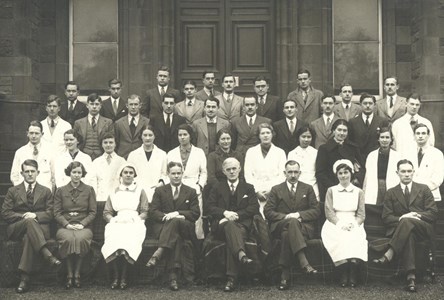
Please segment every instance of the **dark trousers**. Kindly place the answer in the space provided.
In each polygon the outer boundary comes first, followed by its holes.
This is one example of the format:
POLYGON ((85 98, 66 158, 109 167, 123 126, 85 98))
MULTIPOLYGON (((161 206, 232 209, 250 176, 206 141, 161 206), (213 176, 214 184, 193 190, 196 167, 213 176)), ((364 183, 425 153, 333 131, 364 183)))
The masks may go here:
POLYGON ((424 221, 410 218, 403 218, 399 223, 394 232, 389 244, 393 249, 398 258, 402 259, 403 267, 407 272, 416 270, 415 263, 415 246, 416 242, 420 242, 426 240, 430 240, 432 231, 433 230, 432 225, 424 221))
POLYGON ((239 259, 238 255, 241 250, 245 251, 245 241, 247 237, 247 228, 243 225, 234 221, 228 221, 218 225, 216 235, 220 238, 226 242, 226 275, 236 278, 238 274, 238 269, 239 259))
POLYGON ((273 233, 274 237, 281 239, 281 248, 279 261, 279 265, 287 268, 291 266, 294 257, 298 252, 307 247, 306 243, 306 239, 309 236, 304 235, 302 224, 298 220, 293 218, 280 220, 277 226, 273 233))
POLYGON ((7 229, 7 233, 8 239, 16 241, 23 240, 23 250, 18 269, 26 273, 30 273, 32 269, 33 264, 35 255, 46 245, 46 240, 49 239, 49 224, 40 224, 33 219, 24 219, 9 225, 7 229))

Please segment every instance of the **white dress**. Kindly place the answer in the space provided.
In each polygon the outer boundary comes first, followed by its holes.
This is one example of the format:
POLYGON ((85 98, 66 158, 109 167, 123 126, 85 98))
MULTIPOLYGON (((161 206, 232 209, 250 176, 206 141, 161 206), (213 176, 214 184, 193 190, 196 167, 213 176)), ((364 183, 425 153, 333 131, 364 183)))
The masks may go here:
POLYGON ((108 223, 105 227, 105 231, 104 235, 105 239, 104 244, 101 250, 106 261, 113 254, 120 249, 126 250, 130 258, 135 261, 137 260, 142 250, 142 245, 145 239, 146 233, 145 221, 140 219, 138 209, 140 202, 142 189, 138 188, 134 185, 128 190, 124 190, 121 185, 119 188, 114 194, 110 195, 110 199, 113 210, 118 214, 112 219, 117 218, 118 222, 108 223))
POLYGON ((312 185, 317 199, 319 202, 319 193, 317 181, 315 175, 315 164, 318 150, 311 146, 304 148, 297 146, 294 150, 290 151, 288 155, 288 160, 294 160, 298 162, 300 166, 301 173, 299 179, 299 181, 312 185))
POLYGON ((326 197, 326 215, 327 219, 322 228, 321 235, 324 246, 335 263, 347 259, 356 258, 367 262, 368 256, 368 247, 366 237, 366 233, 364 229, 364 224, 358 225, 356 220, 356 216, 359 204, 364 205, 363 209, 365 212, 364 197, 363 192, 358 188, 351 184, 345 189, 339 184, 329 188, 326 197), (341 230, 341 224, 352 222, 356 225, 351 231, 341 230), (333 219, 337 220, 337 225, 328 220, 333 219))

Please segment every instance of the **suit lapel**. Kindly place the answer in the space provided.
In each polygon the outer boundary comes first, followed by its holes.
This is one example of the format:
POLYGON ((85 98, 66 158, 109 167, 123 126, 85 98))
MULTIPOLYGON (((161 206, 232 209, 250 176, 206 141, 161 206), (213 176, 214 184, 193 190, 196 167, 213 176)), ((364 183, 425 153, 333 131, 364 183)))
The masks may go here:
POLYGON ((37 184, 35 186, 34 193, 34 197, 33 202, 34 200, 34 206, 37 202, 41 197, 43 190, 40 186, 41 185, 37 184))
POLYGON ((265 103, 262 110, 263 115, 270 109, 272 102, 272 100, 268 94, 267 95, 266 101, 265 103))
POLYGON ((294 202, 291 196, 291 193, 288 188, 286 181, 282 184, 280 191, 281 190, 282 192, 282 197, 284 201, 287 205, 291 212, 294 208, 294 202))
MULTIPOLYGON (((81 133, 82 136, 85 137, 86 137, 87 128, 89 121, 88 122, 88 117, 86 117, 82 120, 84 121, 79 124, 81 124, 80 128, 82 132, 81 133)), ((84 140, 83 142, 85 142, 84 140)))
MULTIPOLYGON (((403 192, 400 184, 398 184, 395 190, 395 194, 398 200, 406 210, 408 210, 407 203, 406 205, 404 194, 403 192)), ((410 195, 410 200, 412 197, 412 195, 410 195)))
POLYGON ((409 204, 410 206, 416 199, 418 195, 419 192, 419 188, 418 190, 416 183, 415 185, 413 182, 411 191, 410 195, 409 204))
POLYGON ((25 186, 26 182, 22 183, 21 183, 19 188, 19 192, 20 198, 21 199, 23 203, 27 205, 27 199, 26 190, 25 186))
MULTIPOLYGON (((208 138, 208 125, 206 121, 206 119, 204 119, 200 121, 199 126, 201 129, 205 137, 208 138)), ((219 122, 218 120, 217 122, 219 122)))
POLYGON ((184 191, 184 186, 183 183, 179 191, 178 199, 172 202, 175 202, 175 208, 177 209, 182 206, 182 205, 187 199, 187 194, 185 190, 184 191))
POLYGON ((138 132, 140 131, 144 124, 143 120, 141 115, 139 115, 139 121, 136 127, 134 136, 137 136, 138 132))
MULTIPOLYGON (((131 137, 132 135, 130 130, 128 121, 127 117, 124 117, 123 122, 123 126, 128 136, 131 137)), ((139 122, 140 124, 140 120, 139 118, 139 122)))

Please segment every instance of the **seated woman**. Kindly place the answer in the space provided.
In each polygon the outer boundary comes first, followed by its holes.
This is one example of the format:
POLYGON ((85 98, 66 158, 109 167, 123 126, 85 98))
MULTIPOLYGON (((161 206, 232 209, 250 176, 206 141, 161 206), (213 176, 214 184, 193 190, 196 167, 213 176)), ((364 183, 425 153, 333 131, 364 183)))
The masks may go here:
POLYGON ((263 208, 266 202, 268 194, 273 186, 277 185, 285 180, 284 172, 285 170, 286 156, 285 152, 280 148, 273 145, 272 140, 274 133, 273 126, 267 123, 261 123, 258 128, 258 132, 260 144, 247 150, 245 159, 244 174, 246 182, 253 185, 257 194, 258 199, 260 202, 260 211, 263 216, 263 208))
POLYGON ((90 176, 91 164, 92 164, 91 157, 79 150, 78 145, 80 143, 82 143, 82 136, 72 129, 68 129, 64 134, 65 151, 63 152, 55 158, 54 167, 54 175, 55 183, 57 187, 61 187, 65 185, 70 182, 70 175, 65 175, 65 170, 66 166, 68 166, 70 162, 76 161, 81 162, 85 169, 88 175, 83 180, 88 186, 91 182, 90 176))
POLYGON ((321 235, 323 243, 331 258, 340 273, 340 284, 343 288, 348 284, 352 287, 356 286, 357 265, 359 260, 366 261, 368 260, 366 233, 363 224, 365 217, 365 210, 364 195, 363 191, 355 186, 351 183, 354 167, 351 161, 342 159, 335 162, 333 169, 339 181, 339 184, 331 187, 327 191, 325 205, 325 210, 326 220, 322 228, 321 235))
POLYGON ((315 167, 318 150, 311 146, 312 142, 315 138, 315 131, 308 126, 304 125, 296 131, 296 138, 299 142, 299 146, 289 152, 288 156, 288 160, 292 160, 297 161, 300 166, 300 175, 299 180, 312 186, 316 196, 316 197, 319 202, 319 191, 317 182, 315 174, 315 167))
POLYGON ((363 188, 365 196, 365 204, 378 205, 382 209, 385 192, 399 183, 399 178, 396 173, 397 169, 397 163, 402 157, 394 150, 390 148, 393 141, 392 134, 389 127, 384 127, 379 130, 378 136, 379 148, 369 153, 366 162, 366 173, 363 188))
POLYGON ((332 170, 334 164, 337 160, 344 159, 350 160, 353 165, 354 176, 353 183, 356 186, 361 187, 363 182, 365 171, 364 166, 364 162, 357 145, 351 142, 347 139, 348 135, 348 122, 343 119, 338 119, 332 124, 333 137, 329 139, 326 143, 320 146, 318 150, 318 154, 316 158, 316 174, 317 182, 319 187, 320 201, 325 201, 325 194, 328 188, 338 184, 338 178, 332 170))
POLYGON ((116 289, 119 285, 121 289, 127 289, 127 272, 129 264, 134 264, 137 260, 141 252, 146 233, 146 229, 144 221, 147 217, 148 209, 148 199, 143 189, 134 180, 137 176, 136 168, 132 165, 128 163, 123 166, 118 174, 120 178, 120 185, 109 197, 105 205, 103 216, 107 224, 105 228, 105 238, 102 253, 107 263, 111 264, 111 268, 113 273, 113 280, 111 285, 111 289, 116 289), (119 269, 120 271, 120 285, 119 284, 119 269))
POLYGON ((65 286, 69 290, 73 285, 78 288, 81 288, 80 273, 81 265, 84 257, 90 250, 90 246, 93 235, 91 228, 97 209, 95 192, 92 187, 83 183, 81 179, 87 174, 82 163, 75 161, 69 164, 65 171, 66 175, 70 176, 71 180, 68 184, 57 189, 54 199, 54 216, 58 226, 56 237, 59 244, 59 254, 62 259, 66 259, 67 271, 67 278, 65 286))
MULTIPOLYGON (((167 162, 181 162, 183 167, 183 184, 187 185, 195 189, 198 196, 200 211, 200 215, 202 215, 202 192, 207 180, 207 167, 205 154, 203 150, 191 144, 191 140, 194 140, 194 133, 192 127, 186 124, 178 125, 178 134, 179 146, 171 150, 167 155, 167 162)), ((198 239, 203 239, 204 235, 203 226, 201 217, 200 216, 195 225, 196 231, 196 235, 198 239)))
POLYGON ((133 165, 138 166, 137 179, 138 184, 145 192, 148 198, 148 201, 151 202, 155 188, 162 186, 167 179, 166 169, 167 159, 167 154, 154 144, 155 136, 155 132, 152 125, 146 125, 141 128, 142 135, 141 133, 142 146, 137 149, 132 151, 129 155, 127 161, 133 165))

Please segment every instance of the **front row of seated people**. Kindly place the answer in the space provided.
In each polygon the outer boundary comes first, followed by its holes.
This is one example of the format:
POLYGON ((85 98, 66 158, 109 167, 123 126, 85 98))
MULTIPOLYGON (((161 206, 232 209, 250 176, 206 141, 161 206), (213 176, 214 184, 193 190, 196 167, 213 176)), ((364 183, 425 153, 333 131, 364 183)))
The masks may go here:
MULTIPOLYGON (((393 139, 389 128, 380 128, 378 135, 379 148, 369 154, 365 167, 357 149, 347 140, 348 124, 345 120, 339 119, 332 124, 333 138, 317 150, 309 145, 316 137, 314 131, 308 126, 301 126, 295 135, 301 144, 289 153, 288 159, 298 163, 288 163, 284 151, 272 144, 273 127, 266 123, 258 125, 258 138, 260 144, 247 150, 244 163, 243 155, 231 149, 232 133, 229 129, 221 129, 216 136, 218 148, 208 156, 208 165, 202 150, 190 144, 194 133, 188 124, 178 126, 179 146, 167 154, 154 145, 155 131, 151 125, 144 126, 141 131, 142 146, 129 154, 128 163, 114 152, 116 142, 113 134, 104 134, 101 143, 105 153, 92 162, 88 160, 79 161, 83 156, 77 146, 82 141, 75 131, 69 130, 64 134, 67 153, 58 157, 56 165, 59 183, 53 200, 47 199, 49 207, 44 206, 44 210, 51 211, 60 227, 56 235, 61 244, 60 257, 67 260, 67 273, 66 287, 80 286, 80 268, 83 256, 89 251, 92 234, 90 227, 96 211, 91 201, 107 201, 104 216, 111 235, 120 230, 116 223, 127 223, 147 219, 147 203, 151 203, 148 216, 155 222, 161 223, 154 230, 160 238, 166 219, 183 217, 174 205, 165 211, 163 205, 154 213, 161 190, 180 180, 179 186, 189 186, 196 192, 198 212, 194 221, 195 212, 185 215, 186 220, 193 222, 200 219, 202 211, 213 218, 212 232, 229 240, 227 251, 235 256, 227 264, 227 291, 233 290, 238 268, 236 261, 249 263, 244 247, 234 236, 238 238, 251 229, 250 221, 242 219, 237 209, 245 212, 241 202, 224 209, 229 217, 216 213, 209 203, 218 204, 213 194, 229 185, 231 191, 230 181, 252 184, 256 205, 259 199, 259 212, 269 220, 272 237, 281 239, 283 248, 281 253, 282 275, 280 289, 288 288, 289 268, 286 262, 294 255, 306 273, 316 273, 305 257, 304 249, 307 245, 298 242, 313 236, 315 228, 308 223, 317 219, 321 212, 315 205, 319 200, 319 193, 325 193, 327 225, 323 231, 326 247, 341 273, 341 285, 356 285, 356 262, 366 259, 363 252, 354 253, 351 257, 335 257, 338 252, 343 255, 341 248, 332 238, 339 236, 328 233, 339 227, 350 232, 345 234, 343 239, 365 237, 361 229, 365 214, 363 207, 364 203, 385 205, 385 191, 398 185, 399 179, 394 176, 399 168, 397 164, 401 157, 389 147, 393 139), (122 188, 120 195, 135 196, 128 192, 133 188, 141 193, 133 204, 126 203, 121 207, 115 195, 122 188), (302 203, 293 205, 291 199, 301 197, 298 189, 292 191, 292 183, 299 187, 305 186, 306 182, 311 189, 302 194, 302 203), (177 162, 182 167, 175 181, 166 162, 177 162), (229 157, 232 166, 237 161, 231 175, 223 163, 229 157), (335 202, 335 194, 341 195, 336 198, 350 198, 350 203, 339 204, 335 202), (297 219, 301 227, 294 226, 294 220, 281 222, 282 216, 287 219, 297 219), (337 169, 336 161, 348 161, 341 170, 337 169), (137 205, 129 215, 125 205, 137 205), (224 219, 237 222, 235 227, 225 223, 224 219), (366 193, 357 192, 363 182, 366 193), (132 183, 137 174, 137 190, 132 183), (354 211, 356 222, 349 222, 354 211), (339 248, 330 253, 329 246, 339 248), (218 218, 222 224, 213 224, 218 218), (203 208, 202 193, 206 202, 203 208), (66 170, 63 164, 70 164, 66 170), (367 174, 363 180, 364 169, 367 174)), ((418 145, 424 151, 421 156, 409 158, 410 164, 422 175, 413 179, 433 189, 435 200, 439 200, 439 187, 443 168, 432 172, 434 158, 442 154, 435 148, 427 145, 428 127, 417 123, 413 131, 418 145)), ((128 263, 134 263, 140 253, 132 245, 131 249, 117 248, 120 244, 106 240, 103 255, 113 271, 113 288, 126 288, 128 263)), ((8 192, 3 209, 4 219, 9 223, 35 216, 35 205, 19 207, 20 217, 8 218, 14 208, 14 194, 8 192)), ((10 192, 16 189, 32 197, 40 170, 35 165, 32 176, 25 171, 29 164, 26 159, 21 172, 23 184, 18 183, 10 192), (29 192, 28 181, 34 184, 29 192)), ((174 245, 166 238, 147 266, 154 266, 164 254, 175 258, 174 245)), ((29 269, 20 265, 23 275, 18 291, 28 290, 29 269)), ((31 123, 27 134, 31 140, 38 137, 40 123, 31 123)), ((173 264, 170 276, 172 289, 177 290, 177 272, 173 264)), ((54 257, 45 251, 45 246, 34 246, 30 249, 37 249, 55 265, 54 257)), ((196 232, 191 238, 203 239, 202 224, 192 225, 196 232)), ((8 238, 19 240, 24 233, 22 229, 18 235, 8 232, 8 238)), ((393 248, 393 252, 386 255, 388 261, 400 248, 393 248)), ((47 174, 48 162, 43 160, 43 168, 47 174)), ((26 257, 30 257, 29 250, 24 251, 26 257)), ((360 249, 367 248, 362 242, 360 249)), ((35 242, 44 245, 41 240, 35 242)), ((254 211, 251 206, 247 211, 254 211)), ((169 197, 169 192, 163 195, 169 197)), ((226 194, 228 198, 234 195, 226 194)))

